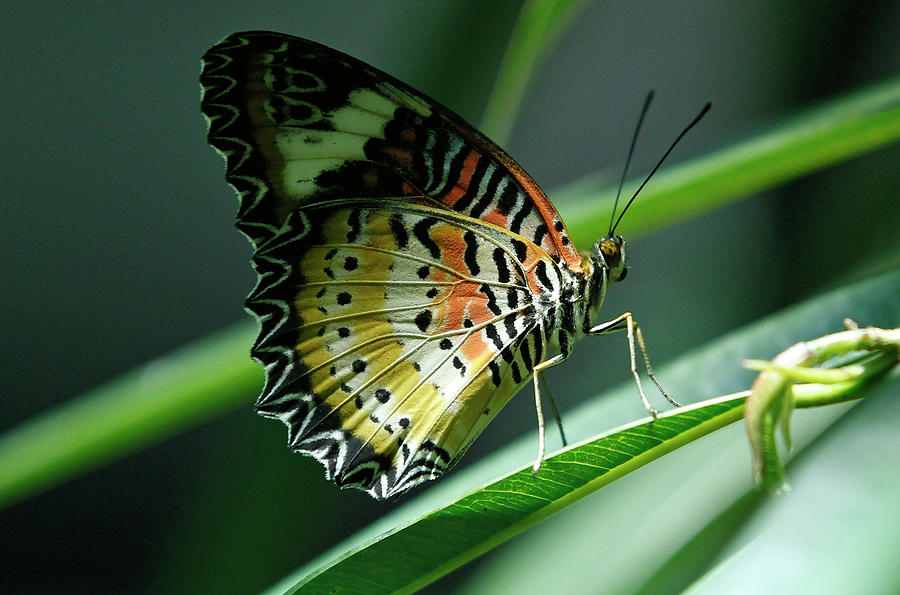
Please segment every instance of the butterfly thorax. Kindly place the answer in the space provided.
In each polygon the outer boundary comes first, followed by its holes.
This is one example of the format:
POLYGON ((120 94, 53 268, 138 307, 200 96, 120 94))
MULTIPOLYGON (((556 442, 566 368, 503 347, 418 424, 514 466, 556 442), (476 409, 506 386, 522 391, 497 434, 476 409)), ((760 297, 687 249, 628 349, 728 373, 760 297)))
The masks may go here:
POLYGON ((610 280, 620 280, 625 277, 624 256, 624 241, 619 235, 612 239, 602 239, 595 244, 591 252, 581 251, 582 263, 577 271, 560 262, 558 269, 560 285, 554 291, 546 291, 539 300, 539 307, 543 320, 544 333, 549 343, 565 356, 569 354, 575 341, 587 334, 604 301, 608 285, 610 280))
POLYGON ((567 267, 563 267, 563 280, 559 300, 562 310, 562 315, 558 322, 558 328, 551 338, 562 354, 567 354, 575 340, 588 333, 604 302, 609 283, 623 280, 628 272, 625 263, 625 242, 623 237, 618 235, 611 238, 603 238, 594 245, 592 251, 581 251, 582 261, 581 271, 573 271, 567 267))

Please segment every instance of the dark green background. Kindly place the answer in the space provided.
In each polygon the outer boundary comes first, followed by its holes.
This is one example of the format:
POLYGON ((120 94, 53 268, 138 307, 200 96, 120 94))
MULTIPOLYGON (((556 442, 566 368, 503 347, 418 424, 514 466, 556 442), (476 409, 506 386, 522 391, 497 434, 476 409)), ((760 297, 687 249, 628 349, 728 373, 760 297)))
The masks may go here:
MULTIPOLYGON (((273 29, 318 40, 373 64, 431 95, 477 124, 520 3, 447 0, 443 2, 277 2, 229 3, 20 2, 7 4, 3 21, 2 170, 3 337, 1 430, 12 426, 132 367, 242 318, 241 301, 253 283, 247 243, 232 226, 237 201, 223 180, 223 162, 206 146, 199 108, 199 57, 207 47, 236 29, 273 29)), ((672 161, 712 152, 776 123, 802 108, 900 73, 900 8, 893 2, 844 3, 753 1, 740 3, 595 2, 580 16, 538 73, 506 149, 549 191, 590 172, 618 176, 641 101, 651 87, 658 92, 635 159, 634 173, 645 171, 707 99, 715 108, 679 147, 672 161)), ((0 592, 188 591, 241 592, 263 588, 393 506, 325 483, 318 463, 288 453, 283 428, 252 415, 250 393, 247 407, 0 513, 5 553, 0 558, 0 592)), ((630 244, 632 269, 627 282, 614 288, 603 311, 612 316, 628 308, 637 314, 657 364, 739 325, 843 281, 898 262, 900 154, 894 146, 630 244)), ((570 362, 547 374, 563 410, 628 377, 624 338, 584 340, 570 362)), ((463 464, 534 427, 532 399, 517 398, 474 446, 463 464)), ((628 217, 618 229, 628 237, 628 217)), ((441 583, 450 590, 457 576, 441 583)), ((643 410, 635 397, 634 417, 643 410)))

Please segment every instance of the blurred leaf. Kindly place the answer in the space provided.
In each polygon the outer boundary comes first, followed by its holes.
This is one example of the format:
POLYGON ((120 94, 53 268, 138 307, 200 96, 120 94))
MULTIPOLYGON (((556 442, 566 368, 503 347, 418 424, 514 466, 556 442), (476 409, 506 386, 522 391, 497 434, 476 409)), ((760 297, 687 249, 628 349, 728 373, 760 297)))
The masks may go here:
POLYGON ((6 506, 126 454, 248 402, 262 381, 262 371, 249 357, 248 350, 254 333, 249 322, 222 331, 138 368, 9 431, 0 438, 0 507, 6 506))
POLYGON ((786 497, 764 499, 746 522, 735 527, 728 540, 709 553, 717 563, 695 570, 695 583, 686 593, 900 593, 900 574, 895 564, 900 545, 900 474, 896 472, 900 451, 897 430, 900 424, 900 383, 894 382, 860 403, 831 431, 798 457, 791 466, 793 492, 786 497))
MULTIPOLYGON (((661 170, 641 193, 638 207, 626 217, 628 237, 632 238, 710 210, 752 193, 758 192, 896 141, 900 138, 900 78, 834 100, 791 118, 769 131, 707 156, 661 170)), ((608 218, 615 198, 615 188, 597 188, 588 177, 552 193, 551 197, 564 213, 567 227, 576 245, 588 245, 597 239, 598 222, 608 218)), ((636 180, 626 185, 622 196, 631 196, 642 180, 636 180)))
POLYGON ((495 142, 502 146, 508 141, 509 134, 518 113, 528 85, 540 61, 553 47, 559 36, 576 16, 588 4, 587 0, 528 0, 522 8, 500 66, 494 87, 488 100, 481 124, 481 130, 495 142))

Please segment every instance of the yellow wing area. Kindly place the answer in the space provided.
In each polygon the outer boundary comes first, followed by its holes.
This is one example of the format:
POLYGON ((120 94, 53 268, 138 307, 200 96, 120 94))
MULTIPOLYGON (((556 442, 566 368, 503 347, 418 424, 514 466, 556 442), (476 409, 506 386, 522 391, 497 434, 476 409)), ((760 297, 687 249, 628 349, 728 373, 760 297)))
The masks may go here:
POLYGON ((281 294, 290 305, 289 324, 261 339, 253 354, 272 372, 257 408, 262 414, 280 419, 288 425, 292 449, 318 458, 338 485, 362 488, 377 498, 387 498, 446 471, 516 391, 531 378, 531 368, 543 357, 545 343, 535 294, 529 285, 531 273, 540 261, 553 263, 540 248, 489 224, 431 209, 393 205, 384 201, 367 207, 330 205, 306 209, 299 214, 302 240, 287 242, 263 253, 269 262, 280 263, 284 274, 268 276, 278 282, 252 294, 249 306, 281 294))

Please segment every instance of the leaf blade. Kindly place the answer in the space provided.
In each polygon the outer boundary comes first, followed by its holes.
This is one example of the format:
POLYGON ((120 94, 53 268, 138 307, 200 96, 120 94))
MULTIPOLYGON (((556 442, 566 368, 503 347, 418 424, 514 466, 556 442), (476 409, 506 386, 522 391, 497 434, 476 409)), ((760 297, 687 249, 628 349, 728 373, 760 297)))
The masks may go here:
MULTIPOLYGON (((531 478, 529 465, 416 520, 417 509, 399 510, 386 521, 395 523, 396 528, 384 533, 385 523, 379 524, 378 536, 365 541, 354 539, 357 545, 331 560, 324 556, 305 566, 277 586, 272 592, 318 592, 338 586, 350 592, 362 592, 373 587, 372 581, 379 568, 391 568, 391 574, 376 580, 377 591, 404 591, 421 587, 602 486, 715 428, 723 426, 723 422, 740 416, 742 408, 735 407, 705 419, 692 418, 694 410, 677 410, 664 417, 659 426, 660 435, 646 434, 647 421, 627 425, 620 437, 617 430, 597 439, 578 444, 548 459, 537 479, 531 478), (573 488, 571 467, 582 465, 581 456, 593 456, 596 461, 608 456, 614 469, 590 479, 581 478, 573 488), (666 436, 669 431, 668 443, 649 447, 645 460, 628 454, 630 446, 666 436), (504 518, 488 520, 479 515, 488 505, 504 518), (550 483, 531 494, 532 480, 550 483), (601 451, 586 455, 599 440, 601 451), (615 461, 624 451, 626 459, 615 461), (427 554, 427 560, 414 557, 427 554), (560 495, 559 490, 571 490, 560 495), (564 470, 557 467, 562 461, 564 470)), ((897 320, 900 315, 894 296, 900 288, 900 271, 892 271, 874 280, 865 280, 853 286, 787 310, 695 354, 689 360, 667 367, 684 370, 682 374, 694 376, 692 359, 715 360, 725 354, 740 375, 746 372, 739 367, 740 355, 730 356, 731 348, 721 343, 747 344, 740 335, 751 335, 756 342, 789 342, 779 335, 791 335, 798 327, 815 328, 827 327, 833 317, 835 325, 847 314, 847 303, 855 304, 849 314, 866 319, 887 311, 887 318, 897 320)), ((454 483, 469 480, 463 473, 434 488, 452 489, 454 483)), ((512 448, 529 454, 533 445, 528 437, 512 448)), ((574 425, 589 423, 583 419, 591 416, 586 410, 574 413, 574 425)), ((743 474, 750 488, 749 465, 743 474)), ((703 403, 707 407, 719 407, 721 403, 703 403)), ((627 397, 633 399, 633 387, 629 386, 627 397)), ((491 459, 479 466, 492 467, 491 459)))

